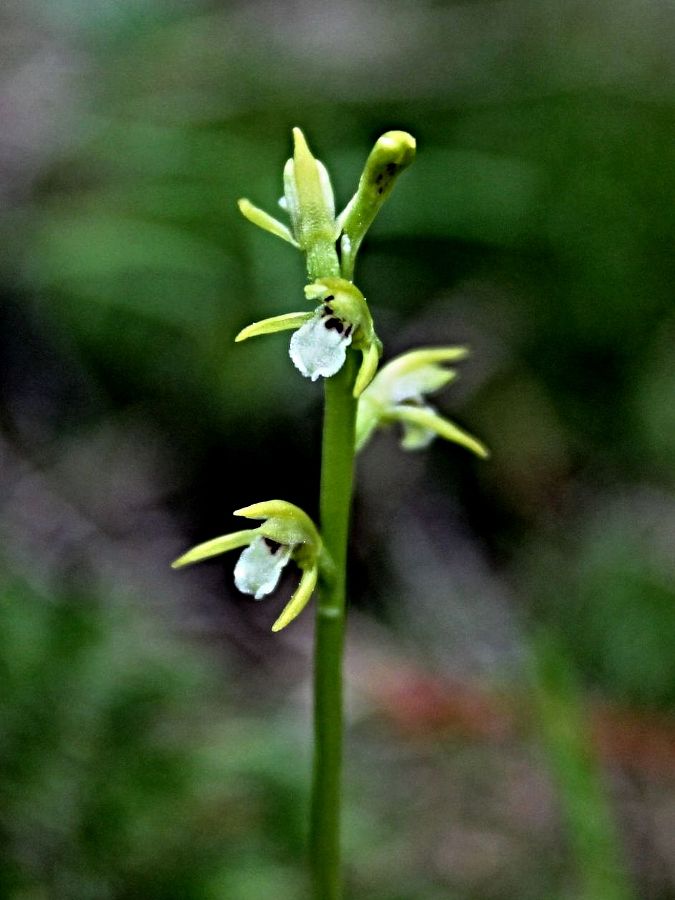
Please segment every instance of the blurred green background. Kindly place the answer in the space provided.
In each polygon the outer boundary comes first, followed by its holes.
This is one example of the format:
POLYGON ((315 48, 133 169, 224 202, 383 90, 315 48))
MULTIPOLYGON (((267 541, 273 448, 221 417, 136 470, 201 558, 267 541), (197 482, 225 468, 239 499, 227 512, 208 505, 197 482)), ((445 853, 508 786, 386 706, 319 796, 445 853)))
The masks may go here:
POLYGON ((299 125, 332 174, 339 205, 348 201, 373 140, 384 130, 404 127, 418 139, 418 160, 401 180, 363 247, 357 278, 373 308, 387 358, 414 346, 467 342, 473 353, 439 405, 492 446, 487 464, 438 441, 426 455, 403 455, 394 434, 379 434, 359 461, 351 567, 345 834, 348 897, 376 900, 611 900, 675 898, 675 311, 673 307, 675 9, 659 0, 467 0, 463 2, 227 3, 214 0, 6 0, 0 11, 0 285, 3 297, 0 334, 0 896, 16 900, 294 900, 307 897, 303 864, 309 759, 310 614, 274 638, 268 631, 292 585, 259 605, 233 591, 230 557, 176 574, 167 565, 189 544, 232 529, 231 509, 276 495, 316 512, 321 394, 291 367, 284 335, 234 346, 235 332, 253 320, 299 308, 304 269, 299 254, 240 219, 234 202, 242 195, 273 211, 293 125, 299 125))

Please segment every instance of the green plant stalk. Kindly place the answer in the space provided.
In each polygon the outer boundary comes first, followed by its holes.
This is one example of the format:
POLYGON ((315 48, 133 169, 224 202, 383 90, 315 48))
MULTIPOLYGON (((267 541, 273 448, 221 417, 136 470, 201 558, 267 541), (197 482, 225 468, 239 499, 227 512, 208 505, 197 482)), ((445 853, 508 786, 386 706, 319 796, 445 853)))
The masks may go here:
POLYGON ((343 709, 342 692, 342 660, 345 624, 347 550, 353 482, 356 401, 352 395, 355 374, 354 353, 350 351, 345 365, 337 374, 325 382, 325 395, 320 502, 321 527, 324 543, 335 565, 334 577, 322 583, 316 616, 314 679, 314 722, 315 732, 311 822, 311 864, 315 900, 338 900, 341 896, 340 825, 343 709))

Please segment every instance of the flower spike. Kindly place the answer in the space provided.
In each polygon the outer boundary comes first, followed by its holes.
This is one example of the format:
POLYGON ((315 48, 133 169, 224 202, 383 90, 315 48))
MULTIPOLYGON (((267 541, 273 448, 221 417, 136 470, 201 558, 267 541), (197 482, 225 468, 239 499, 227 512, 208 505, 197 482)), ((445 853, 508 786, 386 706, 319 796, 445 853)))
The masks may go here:
POLYGON ((356 427, 356 450, 362 449, 377 427, 399 421, 403 427, 402 448, 408 450, 424 449, 437 436, 463 446, 482 458, 489 457, 489 451, 480 441, 440 414, 424 400, 425 395, 436 391, 445 386, 456 377, 455 371, 443 365, 464 358, 469 351, 462 347, 429 348, 404 354, 391 361, 380 370, 359 400, 356 427))
POLYGON ((297 564, 302 573, 297 589, 271 629, 278 632, 292 621, 308 603, 316 586, 320 570, 330 575, 332 566, 328 558, 319 533, 311 519, 298 507, 285 501, 273 500, 255 504, 235 511, 235 515, 251 519, 263 519, 262 524, 256 528, 236 532, 219 537, 198 545, 175 560, 171 567, 179 568, 237 548, 245 547, 234 568, 235 587, 258 600, 272 592, 276 588, 282 571, 291 559, 297 564))

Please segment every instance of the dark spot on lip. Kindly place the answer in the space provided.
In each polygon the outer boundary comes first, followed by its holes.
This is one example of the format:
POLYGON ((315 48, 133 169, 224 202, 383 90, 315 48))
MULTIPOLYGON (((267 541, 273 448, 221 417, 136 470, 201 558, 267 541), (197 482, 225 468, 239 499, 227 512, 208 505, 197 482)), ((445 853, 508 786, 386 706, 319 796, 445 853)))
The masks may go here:
POLYGON ((383 192, 383 188, 381 187, 379 187, 377 191, 377 192, 380 196, 383 192))
POLYGON ((333 311, 331 307, 327 305, 324 305, 321 315, 324 316, 333 314, 333 311))
POLYGON ((386 169, 389 175, 394 175, 397 170, 398 167, 396 163, 390 162, 388 163, 387 164, 386 169))
POLYGON ((325 326, 328 330, 335 329, 341 335, 343 331, 343 323, 337 318, 334 317, 329 319, 325 322, 325 326))
POLYGON ((380 184, 384 176, 382 172, 380 172, 377 177, 376 179, 376 183, 379 184, 380 184))
POLYGON ((328 303, 330 301, 334 299, 334 295, 330 294, 324 298, 324 303, 328 303))
POLYGON ((352 331, 352 327, 354 327, 350 324, 346 329, 344 333, 345 338, 346 337, 349 337, 352 331))
POLYGON ((273 555, 277 553, 281 546, 281 543, 277 542, 270 538, 265 536, 263 539, 265 543, 268 547, 273 555))

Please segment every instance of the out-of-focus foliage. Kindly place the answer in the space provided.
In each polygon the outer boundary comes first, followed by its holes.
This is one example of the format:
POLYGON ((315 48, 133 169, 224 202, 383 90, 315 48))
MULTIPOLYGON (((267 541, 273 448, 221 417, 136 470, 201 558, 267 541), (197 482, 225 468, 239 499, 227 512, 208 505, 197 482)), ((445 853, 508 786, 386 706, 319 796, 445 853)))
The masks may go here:
MULTIPOLYGON (((304 744, 303 708, 292 690, 306 672, 305 631, 273 645, 266 633, 278 610, 237 601, 218 564, 178 586, 187 631, 204 616, 223 657, 240 659, 244 706, 252 717, 258 691, 245 680, 281 647, 282 670, 261 707, 282 709, 265 723, 242 719, 242 697, 217 696, 209 653, 145 641, 147 621, 119 608, 112 578, 91 575, 103 538, 146 575, 128 594, 162 608, 169 560, 192 543, 230 530, 229 510, 268 496, 283 496, 315 514, 320 395, 291 366, 284 337, 234 346, 232 337, 248 322, 299 308, 303 275, 300 255, 241 220, 235 204, 240 196, 273 210, 294 124, 333 174, 338 204, 348 201, 374 137, 390 128, 405 128, 418 138, 418 158, 367 237, 356 279, 371 303, 387 359, 416 345, 466 343, 473 349, 443 409, 486 441, 494 454, 487 464, 439 443, 424 457, 402 457, 395 436, 376 436, 360 459, 352 570, 353 602, 389 622, 400 654, 416 658, 440 677, 475 679, 519 692, 531 633, 551 633, 578 686, 639 716, 649 709, 672 715, 674 675, 675 372, 674 43, 669 4, 603 0, 312 4, 58 0, 45 4, 11 0, 1 15, 0 270, 3 291, 0 402, 2 437, 78 513, 77 535, 98 532, 94 548, 73 544, 60 515, 45 523, 41 497, 17 495, 6 466, 0 477, 0 520, 10 587, 2 614, 2 663, 10 674, 2 703, 4 890, 14 900, 48 897, 300 897, 301 810, 294 800, 307 770, 278 744, 304 744), (77 452, 79 433, 100 426, 124 437, 129 421, 142 422, 162 446, 162 463, 113 465, 120 446, 77 452), (59 577, 27 589, 31 556, 58 562, 59 577), (161 497, 146 493, 153 465, 166 476, 161 497), (160 549, 151 537, 168 518, 173 528, 160 549)), ((462 739, 413 745, 390 732, 357 689, 347 834, 354 895, 385 900, 580 896, 584 859, 556 830, 555 804, 522 734, 476 746, 462 739)), ((636 750, 635 776, 611 783, 620 836, 640 896, 661 900, 673 892, 675 861, 664 840, 675 801, 659 776, 645 774, 636 750)), ((362 653, 377 654, 381 635, 362 653)))
POLYGON ((85 597, 43 598, 18 582, 3 587, 1 606, 3 627, 0 637, 2 783, 0 894, 9 898, 31 897, 96 898, 206 898, 227 896, 256 897, 268 891, 293 899, 302 893, 302 875, 289 867, 300 859, 303 802, 302 773, 288 762, 295 755, 282 721, 272 732, 262 732, 254 720, 223 715, 232 702, 227 691, 215 690, 218 665, 209 673, 193 649, 167 634, 162 625, 121 604, 102 606, 85 597))

